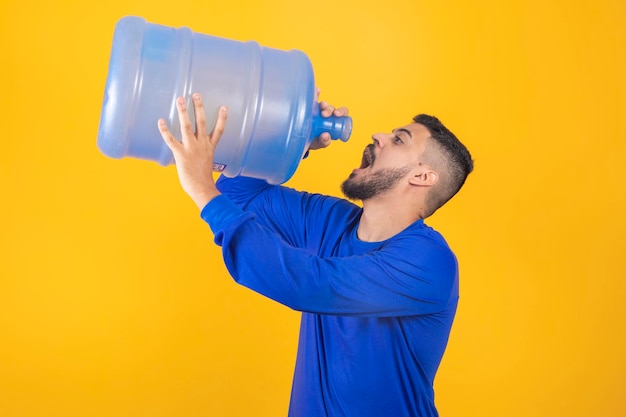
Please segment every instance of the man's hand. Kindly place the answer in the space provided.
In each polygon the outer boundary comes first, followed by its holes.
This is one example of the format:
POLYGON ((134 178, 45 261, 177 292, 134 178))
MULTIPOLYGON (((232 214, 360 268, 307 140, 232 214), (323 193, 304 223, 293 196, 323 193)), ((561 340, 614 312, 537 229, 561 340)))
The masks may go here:
MULTIPOLYGON (((347 107, 342 107, 336 108, 324 101, 319 103, 320 107, 320 112, 323 117, 329 117, 332 115, 340 117, 343 116, 347 116, 349 112, 347 107)), ((331 141, 331 137, 329 133, 322 133, 319 137, 314 139, 309 146, 308 150, 314 150, 324 148, 330 145, 331 141)), ((316 98, 318 98, 320 93, 319 87, 316 92, 316 98)))
POLYGON ((196 122, 195 135, 191 124, 185 99, 180 96, 176 102, 182 135, 182 142, 178 141, 169 130, 164 119, 159 119, 158 127, 164 141, 173 153, 180 182, 183 189, 192 199, 200 210, 213 198, 220 194, 216 187, 213 177, 213 166, 215 149, 223 133, 228 113, 226 106, 220 108, 217 121, 211 133, 207 133, 205 112, 200 94, 193 94, 194 113, 196 122))

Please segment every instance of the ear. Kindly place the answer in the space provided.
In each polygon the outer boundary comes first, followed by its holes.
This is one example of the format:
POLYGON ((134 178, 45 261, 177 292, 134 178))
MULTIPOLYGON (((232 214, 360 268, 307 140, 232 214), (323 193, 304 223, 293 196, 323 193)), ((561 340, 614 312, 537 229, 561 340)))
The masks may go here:
POLYGON ((439 177, 438 173, 432 170, 428 169, 424 169, 416 172, 409 178, 409 184, 417 186, 431 186, 435 185, 438 181, 439 177))

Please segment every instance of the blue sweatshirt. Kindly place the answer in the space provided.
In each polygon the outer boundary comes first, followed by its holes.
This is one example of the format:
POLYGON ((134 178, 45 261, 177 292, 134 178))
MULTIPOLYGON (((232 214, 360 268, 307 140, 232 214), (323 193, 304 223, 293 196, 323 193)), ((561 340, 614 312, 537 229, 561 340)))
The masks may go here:
POLYGON ((236 282, 302 313, 300 336, 289 411, 290 417, 438 416, 434 402, 433 381, 447 343, 458 300, 458 270, 456 258, 441 235, 419 220, 390 239, 380 242, 361 242, 356 235, 362 208, 343 199, 295 191, 286 187, 269 185, 261 180, 239 177, 232 180, 221 176, 217 186, 223 194, 215 198, 204 207, 200 215, 210 226, 215 236, 215 242, 222 247, 225 264, 236 282))

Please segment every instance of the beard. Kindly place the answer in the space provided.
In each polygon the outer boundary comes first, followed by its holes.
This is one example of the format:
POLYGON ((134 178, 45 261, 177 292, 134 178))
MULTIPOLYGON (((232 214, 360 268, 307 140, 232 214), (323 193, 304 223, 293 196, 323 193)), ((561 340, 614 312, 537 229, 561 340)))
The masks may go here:
POLYGON ((400 168, 386 168, 372 173, 368 173, 360 178, 358 175, 352 174, 341 184, 341 190, 346 197, 351 200, 359 200, 364 201, 382 195, 390 190, 403 178, 410 172, 411 167, 407 166, 400 168))

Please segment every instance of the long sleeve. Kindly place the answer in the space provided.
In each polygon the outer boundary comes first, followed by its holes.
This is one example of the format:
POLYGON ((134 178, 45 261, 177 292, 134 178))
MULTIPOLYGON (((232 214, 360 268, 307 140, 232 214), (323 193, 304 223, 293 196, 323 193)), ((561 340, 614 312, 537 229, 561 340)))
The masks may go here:
MULTIPOLYGON (((220 196, 211 201, 202 211, 201 216, 209 224, 215 235, 215 242, 222 247, 224 261, 230 273, 237 282, 294 309, 309 312, 340 315, 387 316, 418 315, 439 312, 446 308, 454 291, 457 276, 456 261, 450 250, 429 235, 429 230, 415 225, 415 230, 400 234, 395 238, 355 255, 342 256, 340 250, 333 256, 323 257, 306 248, 295 247, 273 231, 257 222, 254 213, 242 210, 225 196, 220 196)), ((344 225, 333 225, 337 228, 344 225)))
POLYGON ((333 240, 328 238, 329 228, 344 227, 349 224, 357 221, 360 214, 360 208, 345 200, 333 197, 302 192, 283 186, 270 185, 262 180, 244 177, 227 178, 222 176, 217 183, 218 189, 225 195, 237 206, 244 210, 255 214, 255 221, 278 235, 289 244, 295 247, 304 248, 316 253, 320 253, 324 251, 323 245, 334 244, 333 240))

